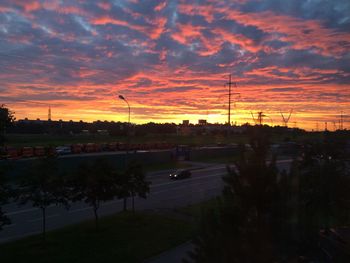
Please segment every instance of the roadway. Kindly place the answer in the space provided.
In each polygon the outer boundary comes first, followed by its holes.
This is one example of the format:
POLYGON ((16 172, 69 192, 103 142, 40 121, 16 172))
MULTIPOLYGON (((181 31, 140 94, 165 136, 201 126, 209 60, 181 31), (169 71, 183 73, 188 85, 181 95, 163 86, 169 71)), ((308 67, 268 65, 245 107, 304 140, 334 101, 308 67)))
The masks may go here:
MULTIPOLYGON (((215 164, 208 166, 195 166, 191 177, 183 180, 169 180, 169 171, 155 172, 147 174, 147 180, 151 182, 150 193, 147 199, 135 198, 135 206, 136 210, 147 210, 170 209, 200 202, 211 198, 220 194, 223 187, 223 183, 221 177, 226 174, 226 167, 222 164, 215 164)), ((28 205, 22 206, 13 203, 4 206, 3 209, 12 220, 12 224, 4 227, 0 234, 0 242, 6 242, 12 240, 19 239, 31 235, 41 233, 42 229, 42 219, 41 210, 28 205)), ((63 207, 53 205, 47 209, 47 230, 51 230, 90 219, 94 218, 93 209, 82 202, 72 204, 68 211, 63 207)), ((103 217, 123 210, 123 201, 116 199, 102 204, 99 210, 99 215, 103 217)), ((278 162, 279 169, 288 169, 291 160, 283 160, 278 162)), ((131 207, 131 200, 129 199, 129 207, 131 207)))

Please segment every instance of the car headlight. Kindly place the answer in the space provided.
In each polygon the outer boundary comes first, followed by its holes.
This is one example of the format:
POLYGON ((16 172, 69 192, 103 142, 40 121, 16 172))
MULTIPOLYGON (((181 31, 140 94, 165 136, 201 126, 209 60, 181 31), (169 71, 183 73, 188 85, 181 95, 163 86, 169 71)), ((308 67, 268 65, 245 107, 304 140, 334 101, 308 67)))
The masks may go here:
POLYGON ((177 177, 176 173, 174 176, 175 177, 177 177))

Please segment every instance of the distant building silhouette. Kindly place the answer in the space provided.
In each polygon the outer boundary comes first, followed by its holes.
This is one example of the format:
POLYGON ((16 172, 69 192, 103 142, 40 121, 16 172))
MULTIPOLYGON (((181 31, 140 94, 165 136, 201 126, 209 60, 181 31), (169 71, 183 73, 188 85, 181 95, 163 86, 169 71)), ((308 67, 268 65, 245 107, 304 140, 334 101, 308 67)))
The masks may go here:
POLYGON ((198 122, 199 125, 207 125, 207 120, 203 119, 199 119, 198 122))
POLYGON ((183 120, 182 123, 182 125, 187 126, 189 125, 189 120, 183 120))

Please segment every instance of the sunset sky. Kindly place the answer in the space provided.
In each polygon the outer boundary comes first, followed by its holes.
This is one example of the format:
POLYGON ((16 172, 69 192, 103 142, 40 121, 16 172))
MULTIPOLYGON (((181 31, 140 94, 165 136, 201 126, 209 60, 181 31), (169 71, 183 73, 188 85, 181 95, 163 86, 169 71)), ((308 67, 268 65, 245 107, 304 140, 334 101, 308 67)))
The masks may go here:
POLYGON ((53 119, 94 121, 99 120, 127 121, 127 105, 116 97, 122 93, 129 101, 131 108, 131 121, 136 123, 157 122, 178 122, 187 118, 194 124, 199 119, 223 123, 227 121, 228 89, 226 85, 229 73, 238 86, 234 88, 232 120, 238 124, 253 122, 250 112, 262 111, 267 115, 266 122, 281 125, 280 111, 286 113, 293 109, 290 125, 310 129, 323 128, 326 121, 331 131, 338 124, 340 113, 344 113, 344 126, 350 130, 350 74, 350 0, 238 0, 234 1, 194 0, 153 1, 149 0, 72 1, 56 0, 0 0, 0 104, 4 103, 15 112, 16 118, 47 119, 48 108, 51 104, 53 119))

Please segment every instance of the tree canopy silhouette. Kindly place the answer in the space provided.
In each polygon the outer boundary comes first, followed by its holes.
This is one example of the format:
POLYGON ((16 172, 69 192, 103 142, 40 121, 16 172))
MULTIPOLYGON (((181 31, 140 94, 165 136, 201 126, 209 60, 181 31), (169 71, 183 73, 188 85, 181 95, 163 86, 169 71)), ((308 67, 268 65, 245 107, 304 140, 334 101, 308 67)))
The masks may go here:
POLYGON ((5 174, 5 169, 4 167, 0 167, 0 231, 2 230, 3 226, 10 224, 11 224, 11 220, 6 216, 4 211, 2 210, 2 206, 6 204, 9 200, 11 197, 11 191, 7 178, 5 174))
POLYGON ((123 210, 126 211, 127 209, 127 198, 132 197, 132 210, 135 210, 134 199, 135 195, 145 199, 150 190, 150 182, 145 180, 145 174, 143 171, 141 164, 136 162, 132 162, 128 164, 128 165, 124 173, 118 175, 117 179, 117 183, 119 188, 118 195, 119 198, 123 198, 124 205, 123 206, 123 210))
POLYGON ((285 204, 281 199, 285 199, 284 187, 285 183, 277 169, 275 158, 268 162, 267 159, 269 146, 268 137, 263 134, 259 134, 252 137, 250 143, 251 151, 241 144, 240 149, 240 156, 234 167, 227 166, 228 174, 223 177, 225 184, 222 196, 217 199, 217 206, 204 213, 201 219, 199 236, 194 240, 195 250, 189 253, 191 260, 195 262, 261 262, 275 262, 280 256, 276 249, 276 241, 280 231, 284 231, 283 225, 288 217, 283 213, 287 212, 285 204))
POLYGON ((0 146, 4 145, 5 139, 5 135, 6 129, 15 119, 13 113, 9 109, 4 106, 6 105, 0 105, 0 146))
POLYGON ((95 163, 89 164, 84 163, 80 165, 76 173, 70 181, 69 183, 72 195, 72 201, 83 201, 87 204, 92 207, 94 213, 95 219, 95 225, 97 230, 98 226, 98 220, 99 218, 98 213, 101 203, 106 201, 111 200, 116 196, 119 190, 116 184, 116 175, 115 171, 110 163, 105 159, 96 159, 95 163))
POLYGON ((67 190, 64 184, 64 180, 62 175, 58 173, 58 167, 56 157, 52 156, 46 157, 35 160, 29 171, 20 180, 20 188, 18 191, 18 197, 21 205, 29 203, 34 207, 38 207, 42 213, 43 227, 42 229, 43 239, 45 242, 46 236, 46 212, 48 207, 53 204, 57 205, 62 204, 68 207, 68 199, 67 190))

